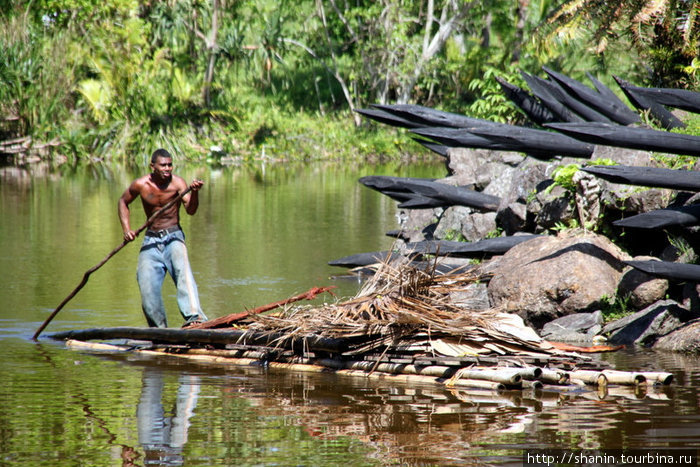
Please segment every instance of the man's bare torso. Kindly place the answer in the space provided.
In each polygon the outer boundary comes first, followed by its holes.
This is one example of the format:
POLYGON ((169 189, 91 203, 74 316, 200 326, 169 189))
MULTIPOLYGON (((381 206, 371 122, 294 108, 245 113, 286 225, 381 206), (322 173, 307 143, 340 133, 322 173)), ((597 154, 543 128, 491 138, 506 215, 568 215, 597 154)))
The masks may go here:
MULTIPOLYGON (((155 212, 174 199, 181 192, 187 188, 185 181, 180 177, 173 175, 171 179, 158 185, 150 174, 136 180, 134 184, 138 191, 145 212, 148 219, 155 212)), ((151 230, 160 230, 170 227, 179 223, 179 213, 180 203, 176 203, 158 216, 150 227, 151 230)))

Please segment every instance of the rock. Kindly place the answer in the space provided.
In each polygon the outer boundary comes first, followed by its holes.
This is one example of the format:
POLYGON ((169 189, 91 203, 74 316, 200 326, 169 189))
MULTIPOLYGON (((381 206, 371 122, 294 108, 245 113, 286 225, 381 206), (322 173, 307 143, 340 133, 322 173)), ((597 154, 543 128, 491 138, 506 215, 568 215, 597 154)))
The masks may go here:
MULTIPOLYGON (((616 296, 623 298, 632 310, 642 309, 667 296, 689 309, 700 309, 700 291, 690 283, 683 288, 669 285, 666 280, 649 276, 638 270, 621 267, 620 259, 630 260, 630 255, 652 255, 675 262, 693 262, 697 254, 690 245, 700 242, 700 227, 674 232, 658 229, 640 233, 638 229, 621 229, 612 222, 640 213, 666 208, 672 202, 676 205, 700 202, 700 195, 666 189, 642 187, 609 182, 602 178, 589 176, 583 171, 573 177, 575 191, 553 184, 552 173, 559 166, 575 163, 581 165, 582 160, 565 157, 545 162, 513 152, 482 149, 448 148, 447 159, 450 176, 440 181, 453 185, 469 187, 501 198, 496 214, 459 206, 429 209, 399 210, 401 231, 394 236, 406 242, 440 239, 478 241, 500 230, 509 236, 520 232, 549 234, 579 224, 610 235, 626 249, 626 254, 602 236, 593 235, 585 239, 574 240, 579 231, 564 230, 565 234, 538 241, 538 247, 526 256, 522 248, 535 249, 533 244, 512 249, 503 257, 494 257, 478 266, 495 274, 487 290, 492 304, 520 314, 530 326, 538 328, 553 319, 570 314, 596 310, 602 302, 616 296), (524 256, 514 260, 516 253, 524 256)), ((611 159, 623 165, 649 167, 657 165, 649 151, 595 146, 594 157, 611 159)), ((587 331, 570 336, 567 340, 580 339, 587 331)))
POLYGON ((645 151, 634 149, 624 148, 602 145, 596 145, 593 154, 592 159, 610 159, 621 165, 644 166, 650 166, 654 164, 651 157, 652 153, 645 151))
POLYGON ((518 232, 522 232, 528 230, 528 216, 527 207, 524 203, 518 202, 514 202, 503 207, 499 208, 496 218, 497 225, 499 225, 507 235, 512 235, 518 232))
MULTIPOLYGON (((629 298, 629 303, 636 309, 642 309, 662 299, 665 295, 668 289, 668 280, 652 276, 638 269, 627 266, 618 287, 618 295, 622 298, 629 298)), ((647 256, 639 256, 632 259, 635 260, 650 260, 658 258, 647 256)))
POLYGON ((462 220, 461 227, 461 231, 466 240, 472 242, 487 238, 487 235, 496 231, 498 227, 496 221, 497 214, 493 211, 488 213, 474 213, 462 220))
POLYGON ((692 282, 693 283, 689 282, 684 285, 682 291, 683 306, 695 312, 700 312, 700 284, 692 282))
POLYGON ((481 149, 449 148, 448 153, 449 160, 448 165, 451 174, 446 180, 455 185, 472 187, 477 190, 483 190, 506 169, 517 166, 525 157, 517 153, 481 149))
POLYGON ((488 296, 487 287, 486 283, 480 282, 470 284, 465 288, 449 292, 450 301, 457 306, 472 311, 484 311, 490 309, 490 302, 488 296))
POLYGON ((666 300, 655 303, 638 312, 615 321, 604 326, 602 333, 608 335, 609 342, 616 344, 634 344, 648 346, 653 345, 659 338, 668 334, 675 330, 685 323, 700 317, 700 314, 682 307, 676 302, 672 300, 666 300))
POLYGON ((667 207, 672 198, 673 190, 656 188, 642 189, 628 185, 623 185, 606 182, 601 182, 602 191, 601 200, 611 209, 615 209, 624 212, 626 217, 636 214, 647 212, 660 209, 667 207))
POLYGON ((603 321, 602 312, 599 310, 589 313, 577 313, 561 317, 549 322, 544 325, 540 334, 544 338, 551 341, 576 342, 591 342, 593 338, 602 330, 603 321))
POLYGON ((469 208, 461 206, 453 206, 444 210, 433 233, 434 239, 445 240, 455 240, 460 233, 465 240, 471 242, 481 240, 497 230, 496 216, 496 212, 476 212, 469 208))
POLYGON ((428 239, 433 239, 433 233, 437 225, 437 216, 436 211, 442 213, 442 209, 416 209, 412 210, 399 210, 397 214, 397 219, 400 227, 401 235, 408 242, 415 242, 428 239))
POLYGON ((483 193, 501 198, 508 195, 510 193, 517 182, 517 178, 514 174, 520 173, 517 169, 506 166, 504 166, 499 174, 488 184, 483 191, 483 193))
POLYGON ((537 191, 537 187, 543 180, 547 178, 546 172, 547 168, 545 164, 539 163, 529 163, 513 171, 513 178, 511 183, 509 183, 510 189, 501 195, 501 203, 498 210, 497 221, 507 235, 511 235, 517 232, 526 230, 528 228, 527 223, 528 216, 527 207, 528 200, 537 191))
POLYGON ((577 230, 555 236, 545 236, 517 245, 504 254, 492 270, 494 274, 488 285, 489 297, 493 305, 510 312, 515 312, 536 329, 541 329, 545 323, 564 315, 598 309, 605 299, 614 296, 624 268, 622 261, 627 256, 606 237, 577 230))
POLYGON ((470 208, 462 206, 453 206, 445 209, 440 216, 433 235, 435 239, 452 240, 457 240, 458 234, 461 234, 463 222, 474 212, 470 208))
POLYGON ((700 318, 687 323, 681 327, 659 338, 652 347, 656 350, 673 351, 691 353, 700 353, 700 318))
POLYGON ((536 224, 535 233, 540 233, 553 228, 560 224, 568 225, 571 220, 575 218, 575 214, 571 199, 571 193, 560 186, 555 186, 550 190, 546 188, 549 186, 543 183, 538 187, 539 191, 528 203, 527 208, 528 213, 533 216, 536 224))

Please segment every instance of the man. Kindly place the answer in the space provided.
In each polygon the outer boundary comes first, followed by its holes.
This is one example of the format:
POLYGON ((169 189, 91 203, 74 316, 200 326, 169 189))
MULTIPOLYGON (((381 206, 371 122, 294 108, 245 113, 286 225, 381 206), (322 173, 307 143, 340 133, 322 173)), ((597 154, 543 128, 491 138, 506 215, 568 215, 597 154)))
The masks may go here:
MULTIPOLYGON (((142 299, 142 308, 150 327, 167 327, 167 319, 162 296, 162 285, 167 271, 171 276, 177 288, 177 301, 179 310, 185 321, 184 327, 207 320, 201 309, 196 285, 189 263, 184 234, 179 225, 179 206, 183 204, 188 215, 195 215, 199 205, 198 192, 204 184, 202 180, 194 180, 190 186, 192 190, 179 201, 155 218, 145 235, 138 258, 137 278, 142 299)), ((151 173, 132 182, 119 199, 118 206, 118 214, 126 241, 133 241, 136 237, 135 231, 131 229, 129 204, 140 197, 147 218, 187 189, 186 181, 173 173, 172 155, 164 149, 158 149, 151 155, 151 173)))

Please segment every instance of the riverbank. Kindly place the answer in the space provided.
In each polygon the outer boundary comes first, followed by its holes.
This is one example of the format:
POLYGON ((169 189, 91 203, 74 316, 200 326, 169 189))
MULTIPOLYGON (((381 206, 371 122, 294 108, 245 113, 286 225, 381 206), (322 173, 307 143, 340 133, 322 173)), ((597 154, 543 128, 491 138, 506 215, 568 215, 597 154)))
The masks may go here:
POLYGON ((25 166, 29 164, 43 163, 55 165, 102 162, 125 164, 131 166, 147 166, 150 153, 158 147, 165 147, 183 162, 216 166, 263 163, 338 162, 372 164, 399 161, 410 163, 435 156, 419 144, 404 136, 405 130, 380 128, 378 124, 364 121, 359 127, 355 126, 352 112, 342 111, 331 114, 298 112, 290 113, 273 108, 261 113, 254 113, 247 119, 234 126, 215 121, 208 123, 207 128, 194 132, 191 127, 171 128, 166 132, 148 136, 143 140, 128 142, 129 137, 117 138, 102 147, 94 148, 89 131, 71 136, 81 142, 59 137, 46 141, 25 137, 0 142, 0 165, 25 166))

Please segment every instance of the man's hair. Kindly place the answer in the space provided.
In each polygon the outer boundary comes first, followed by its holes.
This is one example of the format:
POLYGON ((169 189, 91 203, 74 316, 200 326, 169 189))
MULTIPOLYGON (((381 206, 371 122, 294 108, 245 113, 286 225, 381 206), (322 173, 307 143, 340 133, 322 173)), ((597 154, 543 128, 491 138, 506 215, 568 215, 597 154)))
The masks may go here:
POLYGON ((151 163, 155 163, 157 159, 157 158, 161 157, 166 158, 172 158, 171 154, 166 150, 162 148, 159 148, 152 153, 151 159, 151 163))

